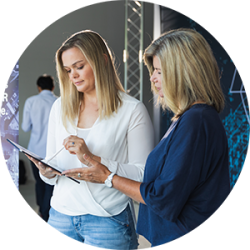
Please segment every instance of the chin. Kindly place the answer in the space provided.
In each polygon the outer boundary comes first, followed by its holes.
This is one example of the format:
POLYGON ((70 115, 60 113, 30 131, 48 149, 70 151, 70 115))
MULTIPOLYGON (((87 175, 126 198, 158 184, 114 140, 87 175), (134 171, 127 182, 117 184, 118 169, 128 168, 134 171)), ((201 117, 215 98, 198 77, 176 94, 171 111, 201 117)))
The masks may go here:
POLYGON ((77 91, 79 92, 83 92, 87 89, 82 86, 76 86, 77 91))

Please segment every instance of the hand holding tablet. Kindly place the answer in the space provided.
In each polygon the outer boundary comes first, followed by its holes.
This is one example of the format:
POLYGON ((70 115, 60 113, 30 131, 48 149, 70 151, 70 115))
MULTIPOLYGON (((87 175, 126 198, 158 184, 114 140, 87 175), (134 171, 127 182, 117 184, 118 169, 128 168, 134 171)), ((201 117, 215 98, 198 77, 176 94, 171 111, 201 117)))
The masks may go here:
MULTIPOLYGON (((57 175, 61 176, 62 171, 59 170, 49 165, 48 162, 56 156, 63 148, 61 149, 52 156, 47 162, 41 157, 31 152, 25 148, 9 139, 5 139, 21 152, 25 154, 38 168, 40 170, 41 174, 47 178, 54 178, 56 174, 57 175)), ((67 177, 70 179, 74 181, 79 184, 80 184, 80 182, 70 177, 67 177)))
POLYGON ((59 171, 55 170, 52 169, 52 168, 45 165, 41 162, 32 157, 25 153, 25 154, 28 158, 28 159, 34 163, 39 170, 41 174, 45 177, 49 179, 53 178, 57 175, 61 176, 61 173, 59 171))

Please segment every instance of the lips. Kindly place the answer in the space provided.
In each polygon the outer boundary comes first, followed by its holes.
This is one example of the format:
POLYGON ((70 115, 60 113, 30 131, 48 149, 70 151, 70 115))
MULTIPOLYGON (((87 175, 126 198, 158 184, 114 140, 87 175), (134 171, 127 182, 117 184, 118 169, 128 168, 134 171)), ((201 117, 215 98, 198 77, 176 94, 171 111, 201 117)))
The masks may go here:
POLYGON ((83 83, 83 81, 80 81, 73 83, 78 86, 79 85, 82 83, 83 83))

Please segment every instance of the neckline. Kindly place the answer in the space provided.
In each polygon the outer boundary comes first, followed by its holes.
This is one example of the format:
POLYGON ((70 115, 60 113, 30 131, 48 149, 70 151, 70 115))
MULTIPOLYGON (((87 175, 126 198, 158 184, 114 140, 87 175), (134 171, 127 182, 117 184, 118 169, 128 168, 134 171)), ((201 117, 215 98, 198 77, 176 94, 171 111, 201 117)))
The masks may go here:
POLYGON ((45 89, 43 90, 38 94, 48 94, 52 93, 52 91, 45 89))
MULTIPOLYGON (((88 128, 81 128, 77 126, 77 129, 82 130, 89 130, 93 128, 95 125, 96 127, 96 123, 97 124, 99 120, 99 115, 96 120, 92 126, 88 128)), ((78 121, 77 120, 77 122, 78 122, 78 121)))
POLYGON ((81 128, 77 126, 78 124, 80 112, 81 106, 82 101, 81 100, 79 106, 78 111, 78 115, 75 121, 76 131, 77 129, 82 130, 89 130, 93 128, 99 120, 99 116, 98 116, 93 125, 89 128, 81 128))

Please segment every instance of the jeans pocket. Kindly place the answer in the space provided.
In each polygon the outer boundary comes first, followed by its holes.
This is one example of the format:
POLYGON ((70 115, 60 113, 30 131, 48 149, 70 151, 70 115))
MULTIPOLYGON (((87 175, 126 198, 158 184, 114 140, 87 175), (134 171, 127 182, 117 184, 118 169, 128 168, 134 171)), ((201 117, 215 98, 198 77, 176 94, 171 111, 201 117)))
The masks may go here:
POLYGON ((129 220, 128 211, 129 207, 127 207, 127 208, 123 210, 120 214, 113 216, 109 217, 111 220, 123 226, 129 227, 129 220))

